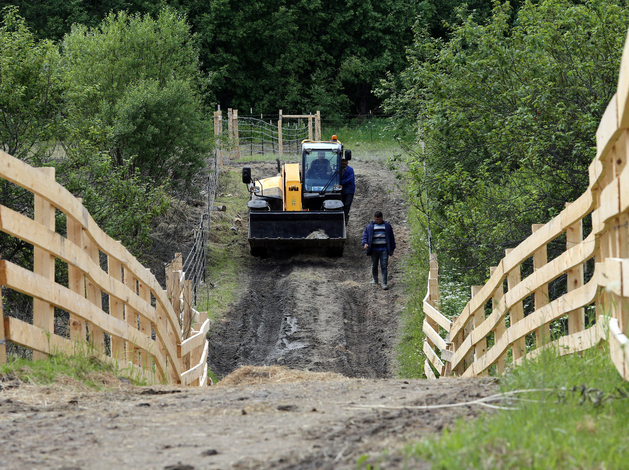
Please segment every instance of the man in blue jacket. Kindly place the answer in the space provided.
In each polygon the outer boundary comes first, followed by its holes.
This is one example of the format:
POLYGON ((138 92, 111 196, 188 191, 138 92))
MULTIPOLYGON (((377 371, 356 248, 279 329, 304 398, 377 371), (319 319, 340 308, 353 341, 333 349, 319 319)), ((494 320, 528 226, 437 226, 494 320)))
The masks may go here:
POLYGON ((380 263, 380 267, 382 274, 382 289, 388 290, 387 279, 388 257, 392 256, 396 247, 395 240, 392 228, 389 222, 383 220, 383 213, 377 210, 374 214, 374 221, 371 221, 365 228, 362 239, 362 243, 367 255, 371 255, 372 261, 372 284, 378 284, 378 263, 380 263))
POLYGON ((348 223, 351 204, 352 204, 355 192, 355 180, 354 171, 352 167, 348 165, 348 160, 342 159, 341 162, 341 171, 342 201, 344 206, 345 220, 346 224, 348 223))

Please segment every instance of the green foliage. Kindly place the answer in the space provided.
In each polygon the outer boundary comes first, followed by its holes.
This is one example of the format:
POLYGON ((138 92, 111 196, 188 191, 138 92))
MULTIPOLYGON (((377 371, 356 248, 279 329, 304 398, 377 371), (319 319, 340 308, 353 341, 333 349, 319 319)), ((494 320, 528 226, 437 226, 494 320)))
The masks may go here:
POLYGON ((564 208, 564 203, 577 199, 588 186, 588 166, 595 153, 595 132, 604 110, 615 91, 619 62, 629 22, 628 10, 621 1, 609 0, 573 3, 567 0, 546 0, 539 2, 526 2, 515 16, 507 4, 496 4, 491 17, 485 24, 460 9, 458 25, 454 26, 448 42, 431 38, 425 29, 418 28, 415 42, 409 53, 410 67, 401 74, 383 83, 379 93, 387 98, 387 109, 396 113, 406 129, 426 144, 425 152, 417 151, 409 157, 409 170, 416 180, 415 194, 428 194, 429 204, 425 212, 430 213, 435 244, 442 263, 459 270, 468 283, 479 283, 487 277, 489 268, 502 257, 506 248, 515 246, 530 234, 530 224, 546 222, 564 208))
POLYGON ((92 148, 85 144, 77 148, 71 148, 65 158, 57 162, 60 183, 76 196, 83 198, 82 202, 100 228, 113 238, 121 242, 134 256, 141 257, 151 242, 149 238, 151 222, 154 218, 166 212, 168 205, 168 199, 164 187, 155 185, 141 176, 137 169, 128 169, 114 164, 110 155, 92 148))
POLYGON ((2 12, 2 21, 0 25, 0 149, 18 158, 38 164, 50 151, 47 144, 53 137, 58 129, 57 123, 60 104, 59 54, 55 45, 50 41, 37 41, 26 25, 24 19, 17 15, 16 7, 6 7, 2 12))
POLYGON ((624 430, 629 416, 629 386, 619 375, 610 360, 608 347, 590 349, 580 355, 556 357, 553 351, 543 354, 538 361, 526 361, 524 365, 514 369, 500 380, 503 391, 530 389, 542 389, 546 391, 522 395, 526 400, 510 402, 518 409, 482 416, 479 420, 467 423, 461 422, 438 438, 430 438, 408 448, 410 462, 417 457, 427 460, 433 469, 466 468, 471 469, 540 468, 566 469, 589 468, 623 469, 629 456, 629 447, 624 430))
POLYGON ((11 5, 18 7, 20 13, 27 21, 29 28, 36 32, 39 37, 54 40, 61 40, 65 34, 69 32, 73 24, 81 24, 91 27, 96 27, 111 12, 125 10, 131 13, 145 13, 156 14, 167 2, 160 0, 104 0, 96 2, 88 2, 81 0, 39 0, 35 2, 24 0, 0 0, 0 7, 11 5))
POLYGON ((196 31, 202 37, 204 45, 202 60, 211 77, 211 90, 219 103, 243 110, 254 108, 254 112, 277 112, 278 108, 295 112, 308 112, 318 108, 326 115, 347 111, 350 102, 362 114, 378 106, 370 90, 386 70, 399 71, 405 66, 404 48, 412 40, 411 27, 416 4, 406 0, 387 0, 376 2, 340 2, 295 0, 287 2, 278 0, 266 0, 259 2, 213 0, 209 2, 188 2, 186 6, 196 31))
POLYGON ((100 149, 109 152, 115 164, 122 167, 129 166, 129 174, 137 172, 160 183, 169 181, 176 185, 188 182, 204 165, 204 158, 210 148, 209 126, 204 121, 204 114, 199 90, 202 84, 199 68, 197 47, 185 19, 170 9, 163 9, 155 20, 148 16, 130 15, 124 12, 109 15, 97 29, 76 24, 61 44, 65 75, 68 124, 81 136, 95 143, 94 136, 99 136, 100 149))

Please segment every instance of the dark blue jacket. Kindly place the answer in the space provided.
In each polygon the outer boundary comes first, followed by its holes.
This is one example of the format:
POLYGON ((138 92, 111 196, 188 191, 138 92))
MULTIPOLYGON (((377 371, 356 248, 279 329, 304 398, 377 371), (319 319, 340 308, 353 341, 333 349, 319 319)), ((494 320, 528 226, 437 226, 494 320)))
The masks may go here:
MULTIPOLYGON (((383 221, 384 226, 385 224, 385 229, 387 252, 389 256, 393 255, 396 245, 394 236, 393 231, 391 226, 388 221, 383 221)), ((366 227, 363 234, 362 241, 362 246, 367 243, 369 246, 366 253, 368 255, 370 255, 372 250, 372 243, 374 230, 374 226, 375 222, 371 221, 366 227)))
POLYGON ((355 194, 355 179, 354 172, 353 168, 348 165, 343 171, 341 178, 342 194, 355 194))

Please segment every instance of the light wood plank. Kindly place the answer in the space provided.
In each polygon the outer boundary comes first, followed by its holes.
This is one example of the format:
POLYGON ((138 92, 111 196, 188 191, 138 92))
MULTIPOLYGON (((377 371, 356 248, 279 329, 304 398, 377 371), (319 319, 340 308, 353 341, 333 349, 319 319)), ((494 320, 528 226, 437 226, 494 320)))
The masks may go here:
MULTIPOLYGON (((88 324, 89 339, 97 351, 102 354, 105 350, 104 341, 104 333, 98 324, 92 324, 88 324)), ((92 279, 88 277, 86 280, 86 295, 88 300, 100 310, 102 310, 102 293, 98 285, 94 283, 92 279)), ((83 239, 85 253, 89 256, 93 264, 101 271, 100 266, 99 252, 98 248, 89 236, 84 236, 83 239)))
POLYGON ((97 225, 81 202, 62 186, 48 178, 42 173, 23 162, 0 150, 0 176, 5 179, 17 185, 46 200, 83 227, 89 234, 95 243, 106 255, 114 257, 146 284, 150 287, 152 293, 168 314, 169 320, 176 329, 177 322, 175 314, 165 293, 154 276, 148 275, 145 268, 119 243, 107 236, 97 225))
MULTIPOLYGON (((584 264, 580 263, 573 266, 567 270, 567 291, 570 292, 583 286, 584 280, 584 264)), ((568 252, 583 241, 583 226, 582 219, 569 227, 566 232, 566 248, 568 252)), ((568 334, 570 335, 582 331, 585 327, 585 312, 584 308, 579 308, 568 313, 568 334)))
POLYGON ((182 357, 198 347, 202 347, 206 339, 207 332, 209 331, 210 321, 208 318, 201 327, 199 331, 193 331, 193 333, 188 339, 184 340, 181 344, 177 346, 178 354, 179 357, 182 357))
MULTIPOLYGON (((5 207, 0 206, 0 230, 37 246, 46 246, 57 257, 63 260, 77 270, 76 283, 70 285, 71 289, 85 297, 85 287, 82 273, 86 273, 87 277, 104 292, 125 304, 125 310, 134 311, 147 319, 150 323, 156 323, 154 310, 138 297, 132 289, 103 271, 93 262, 91 257, 76 245, 58 234, 44 228, 30 219, 5 207)), ((166 344, 167 353, 179 375, 181 371, 181 365, 176 354, 176 346, 180 329, 177 322, 177 330, 170 332, 171 340, 164 340, 170 335, 162 325, 158 325, 157 334, 166 344)), ((71 327, 77 331, 76 338, 86 338, 84 322, 82 320, 78 327, 73 323, 71 327)), ((74 239, 81 240, 83 229, 74 223, 75 233, 74 239)), ((173 324, 166 315, 169 327, 173 324)), ((109 257, 110 262, 116 258, 109 257)), ((125 273, 130 272, 125 267, 125 273)), ((129 283, 131 278, 132 274, 129 274, 129 283)))
POLYGON ((206 341, 203 353, 201 356, 201 361, 195 365, 185 372, 181 374, 181 379, 182 385, 188 385, 192 384, 195 379, 197 379, 203 375, 203 369, 207 369, 206 359, 209 349, 209 345, 206 341))
POLYGON ((438 310, 425 300, 424 300, 423 304, 423 308, 426 315, 447 331, 450 331, 451 326, 452 322, 440 313, 438 310))
MULTIPOLYGON (((13 222, 8 230, 8 224, 1 224, 0 229, 7 231, 13 235, 24 240, 28 240, 35 246, 34 239, 41 240, 41 244, 56 238, 52 243, 46 243, 50 250, 58 255, 58 245, 62 237, 56 237, 48 233, 42 232, 36 227, 29 227, 31 221, 19 220, 19 214, 13 213, 8 213, 5 208, 0 207, 0 214, 10 215, 13 222), (25 232, 33 238, 24 238, 20 235, 25 232)), ((81 269, 64 257, 59 257, 66 262, 68 267, 68 283, 70 290, 85 298, 85 279, 84 274, 81 269)), ((76 246, 75 251, 83 253, 83 228, 71 218, 66 218, 67 240, 76 246)), ((70 334, 71 341, 87 341, 87 331, 85 322, 74 314, 70 314, 69 318, 70 334)))
MULTIPOLYGON (((89 322, 100 325, 103 330, 110 334, 118 336, 132 343, 137 347, 146 351, 155 351, 155 344, 152 339, 131 328, 123 322, 105 313, 86 299, 66 288, 32 272, 4 260, 0 260, 0 284, 33 297, 50 303, 66 311, 71 312, 89 322)), ((163 364, 162 357, 156 354, 155 358, 163 364)))
MULTIPOLYGON (((549 295, 548 284, 544 283, 534 291, 534 307, 536 311, 540 309, 549 303, 549 295)), ((547 245, 543 245, 537 250, 535 250, 533 257, 533 265, 534 271, 540 271, 547 263, 547 245)), ((539 348, 550 341, 550 324, 543 324, 536 331, 536 347, 539 348)), ((531 231, 535 232, 544 225, 538 224, 534 224, 531 231)))
POLYGON ((436 369, 442 373, 445 367, 444 363, 441 360, 436 354, 432 348, 428 345, 427 341, 423 341, 423 350, 428 360, 434 365, 436 369))
POLYGON ((629 339, 624 335, 620 329, 617 319, 613 318, 608 319, 609 330, 610 354, 613 363, 624 380, 629 380, 629 339))
MULTIPOLYGON (((37 327, 41 328, 50 334, 54 333, 54 307, 48 303, 42 301, 38 299, 34 299, 33 304, 33 325, 37 327)), ((55 258, 49 252, 42 248, 36 246, 34 249, 34 258, 33 271, 38 274, 46 278, 54 281, 55 277, 55 258)), ((36 195, 34 199, 34 221, 52 231, 55 231, 55 207, 46 200, 36 195)), ((36 169, 52 181, 55 181, 55 168, 40 168, 36 169)), ((48 355, 38 351, 33 351, 33 360, 38 360, 45 359, 48 355)))
POLYGON ((426 335, 427 338, 431 340, 434 345, 441 350, 445 350, 447 347, 447 345, 443 339, 439 335, 430 325, 427 321, 423 321, 423 331, 426 335))
POLYGON ((436 380, 436 377, 430 366, 428 362, 428 360, 426 360, 424 364, 424 372, 428 380, 436 380))
MULTIPOLYGON (((108 257, 108 275, 118 282, 116 284, 122 286, 122 264, 116 258, 108 257)), ((109 298, 110 314, 115 318, 124 321, 124 304, 121 299, 114 296, 109 293, 109 298)), ((118 360, 126 360, 124 345, 124 340, 112 335, 111 340, 112 356, 118 360)))
POLYGON ((0 291, 0 364, 7 364, 6 343, 7 340, 6 337, 4 322, 3 299, 1 293, 1 288, 0 291))

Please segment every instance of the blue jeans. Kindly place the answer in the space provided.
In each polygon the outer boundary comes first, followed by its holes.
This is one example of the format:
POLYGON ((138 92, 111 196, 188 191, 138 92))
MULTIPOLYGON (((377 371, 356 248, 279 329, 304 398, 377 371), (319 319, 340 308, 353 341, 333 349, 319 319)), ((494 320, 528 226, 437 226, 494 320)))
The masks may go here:
POLYGON ((350 208, 353 201, 354 195, 353 193, 349 194, 342 194, 342 201, 344 206, 343 208, 346 218, 349 214, 350 208))
POLYGON ((388 254, 386 249, 381 251, 372 251, 371 255, 372 263, 372 275, 374 280, 378 280, 378 263, 379 261, 382 274, 382 279, 383 283, 387 283, 388 254))

